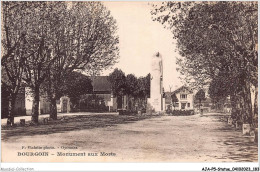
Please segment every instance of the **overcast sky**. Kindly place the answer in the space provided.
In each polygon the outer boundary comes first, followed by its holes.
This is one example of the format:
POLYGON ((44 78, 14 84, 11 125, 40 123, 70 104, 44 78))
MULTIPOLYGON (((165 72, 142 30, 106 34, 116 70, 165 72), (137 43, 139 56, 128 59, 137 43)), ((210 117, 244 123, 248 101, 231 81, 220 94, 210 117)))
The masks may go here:
POLYGON ((179 55, 175 52, 176 46, 172 37, 170 30, 164 29, 162 25, 158 22, 152 21, 150 12, 151 6, 146 2, 108 2, 103 2, 111 12, 112 16, 117 20, 118 28, 120 55, 119 63, 118 63, 110 70, 104 72, 103 75, 107 75, 112 72, 115 67, 119 68, 127 74, 134 73, 137 77, 141 76, 145 76, 150 73, 151 63, 151 59, 154 54, 159 51, 162 56, 163 60, 163 64, 164 84, 165 91, 170 91, 169 86, 172 86, 172 91, 178 87, 182 85, 180 80, 178 78, 179 75, 176 70, 176 57, 179 55))

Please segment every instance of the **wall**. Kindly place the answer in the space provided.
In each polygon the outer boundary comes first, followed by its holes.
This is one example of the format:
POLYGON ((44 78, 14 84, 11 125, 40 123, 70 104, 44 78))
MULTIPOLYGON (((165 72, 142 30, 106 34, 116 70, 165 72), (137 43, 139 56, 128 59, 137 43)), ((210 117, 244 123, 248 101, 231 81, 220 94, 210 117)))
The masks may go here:
POLYGON ((182 110, 189 110, 194 109, 194 95, 189 93, 185 90, 181 90, 180 92, 176 93, 176 95, 179 101, 178 103, 178 107, 175 107, 176 110, 181 110, 182 103, 185 104, 185 108, 182 110), (182 98, 181 95, 183 94, 187 95, 187 98, 182 98), (190 106, 188 108, 188 104, 189 102, 190 106))
POLYGON ((31 88, 26 87, 25 90, 25 103, 26 115, 31 115, 32 111, 32 108, 33 98, 30 92, 31 92, 30 89, 31 88))
POLYGON ((50 111, 50 103, 47 98, 46 98, 42 96, 40 98, 40 111, 41 113, 39 114, 48 114, 50 111))

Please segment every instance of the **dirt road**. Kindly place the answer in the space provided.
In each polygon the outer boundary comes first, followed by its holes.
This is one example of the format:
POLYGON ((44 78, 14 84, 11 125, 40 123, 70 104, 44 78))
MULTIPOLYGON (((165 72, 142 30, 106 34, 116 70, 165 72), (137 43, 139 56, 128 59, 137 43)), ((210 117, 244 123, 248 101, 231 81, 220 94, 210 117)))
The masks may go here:
POLYGON ((223 121, 223 114, 211 114, 187 116, 140 117, 97 114, 93 115, 70 116, 67 120, 47 125, 20 127, 13 129, 2 129, 2 160, 9 162, 23 162, 27 161, 36 162, 40 161, 45 162, 64 161, 71 162, 122 162, 120 161, 129 162, 257 162, 258 152, 257 144, 253 142, 253 138, 249 136, 242 136, 241 131, 236 130, 223 121), (45 149, 44 151, 49 153, 47 157, 41 156, 18 156, 18 152, 26 152, 31 151, 35 152, 43 150, 33 149, 32 146, 40 148, 48 146, 53 148, 45 149), (73 154, 67 154, 67 156, 57 156, 57 152, 66 153, 82 153, 79 155, 87 154, 84 156, 70 156, 73 154), (106 153, 101 157, 102 152, 106 153))

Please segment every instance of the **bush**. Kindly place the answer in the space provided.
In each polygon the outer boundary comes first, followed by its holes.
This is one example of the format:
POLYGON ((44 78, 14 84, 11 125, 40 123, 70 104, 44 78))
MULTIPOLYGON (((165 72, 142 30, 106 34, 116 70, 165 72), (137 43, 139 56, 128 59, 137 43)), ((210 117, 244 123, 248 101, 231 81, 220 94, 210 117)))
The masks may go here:
POLYGON ((194 113, 195 115, 194 110, 172 110, 171 114, 174 116, 187 116, 194 115, 194 113))
POLYGON ((172 114, 172 110, 171 109, 167 109, 166 112, 166 114, 172 114))
POLYGON ((80 104, 79 108, 75 109, 73 109, 74 111, 89 112, 105 112, 109 111, 109 107, 105 105, 105 103, 104 98, 101 97, 97 95, 90 95, 85 97, 80 100, 80 104))
POLYGON ((117 112, 119 112, 119 115, 136 115, 137 113, 137 112, 124 109, 118 109, 117 112))

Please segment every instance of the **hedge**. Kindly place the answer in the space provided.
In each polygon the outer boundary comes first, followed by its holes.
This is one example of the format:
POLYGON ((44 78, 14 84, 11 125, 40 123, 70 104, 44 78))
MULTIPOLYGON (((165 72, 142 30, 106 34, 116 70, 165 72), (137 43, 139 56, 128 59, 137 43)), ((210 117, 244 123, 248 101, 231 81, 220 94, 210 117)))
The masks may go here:
POLYGON ((194 113, 195 115, 194 110, 167 110, 166 113, 170 115, 177 116, 187 116, 194 115, 194 113))

